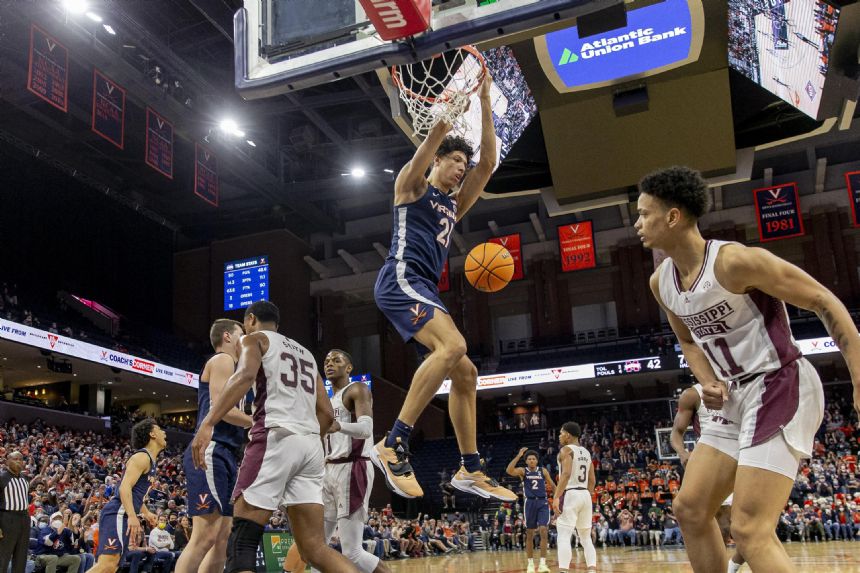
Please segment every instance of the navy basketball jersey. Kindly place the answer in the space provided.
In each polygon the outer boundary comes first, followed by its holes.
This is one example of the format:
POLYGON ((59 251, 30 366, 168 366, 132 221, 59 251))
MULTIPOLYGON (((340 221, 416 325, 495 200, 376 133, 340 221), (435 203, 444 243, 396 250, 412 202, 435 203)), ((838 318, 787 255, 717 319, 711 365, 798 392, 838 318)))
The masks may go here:
MULTIPOLYGON (((135 512, 139 513, 142 506, 144 498, 150 487, 150 479, 156 476, 156 464, 149 451, 144 448, 136 451, 133 455, 140 452, 145 452, 150 461, 150 467, 149 471, 141 475, 132 487, 132 501, 135 512)), ((118 492, 119 488, 117 488, 117 492, 114 496, 112 501, 115 500, 121 505, 120 497, 118 492)))
POLYGON ((393 235, 387 262, 397 261, 398 279, 408 271, 419 275, 435 283, 439 281, 448 253, 456 220, 457 202, 433 186, 428 184, 427 192, 415 202, 396 206, 394 210, 393 235))
MULTIPOLYGON (((221 421, 214 426, 212 441, 228 446, 231 448, 239 448, 243 442, 245 430, 241 426, 236 426, 225 421, 221 421)), ((198 408, 197 427, 207 415, 210 410, 211 403, 208 379, 203 381, 203 376, 201 372, 198 390, 198 408)), ((240 409, 243 409, 242 404, 239 404, 240 409)))
POLYGON ((525 473, 523 479, 524 497, 533 499, 537 498, 546 499, 546 484, 542 469, 539 468, 534 471, 529 470, 527 467, 524 469, 525 473))

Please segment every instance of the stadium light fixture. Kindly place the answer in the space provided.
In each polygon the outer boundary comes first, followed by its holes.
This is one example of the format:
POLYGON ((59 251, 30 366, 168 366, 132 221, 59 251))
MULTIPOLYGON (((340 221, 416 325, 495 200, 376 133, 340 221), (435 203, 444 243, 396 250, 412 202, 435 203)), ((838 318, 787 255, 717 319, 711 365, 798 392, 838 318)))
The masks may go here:
POLYGON ((109 33, 111 35, 116 35, 116 31, 109 25, 108 24, 104 24, 103 27, 107 33, 109 33))
POLYGON ((360 167, 355 167, 353 168, 352 168, 350 173, 352 177, 357 178, 362 178, 366 176, 366 170, 360 167))
POLYGON ((63 0, 63 5, 66 10, 67 11, 74 14, 81 14, 85 12, 88 8, 88 4, 87 0, 63 0))
POLYGON ((384 169, 384 172, 389 174, 393 174, 394 172, 394 170, 385 168, 387 169, 384 169))
POLYGON ((256 147, 256 146, 255 142, 251 140, 247 140, 247 144, 252 147, 256 147))
POLYGON ((97 14, 93 12, 87 12, 86 15, 89 19, 97 23, 101 23, 103 21, 102 17, 97 14))

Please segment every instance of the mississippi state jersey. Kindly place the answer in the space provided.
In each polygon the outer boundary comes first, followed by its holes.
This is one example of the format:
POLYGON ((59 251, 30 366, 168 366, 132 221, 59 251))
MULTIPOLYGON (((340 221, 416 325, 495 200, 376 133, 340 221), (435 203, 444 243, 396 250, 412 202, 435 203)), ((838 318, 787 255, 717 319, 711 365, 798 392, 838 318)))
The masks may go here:
POLYGON ((688 327, 696 344, 702 349, 718 378, 727 381, 777 370, 799 358, 801 353, 792 335, 784 302, 757 290, 744 294, 735 294, 728 291, 719 283, 715 275, 714 266, 720 249, 729 242, 708 240, 705 252, 705 260, 699 275, 687 291, 683 290, 678 272, 672 260, 666 259, 659 269, 659 291, 663 304, 688 327))
MULTIPOLYGON (((580 488, 587 488, 588 484, 589 467, 592 463, 590 452, 585 448, 578 445, 570 444, 563 447, 571 450, 572 460, 572 464, 571 475, 567 485, 567 489, 580 488)), ((561 459, 559 454, 558 464, 561 468, 561 459)))
POLYGON ((544 477, 542 468, 538 467, 534 472, 527 467, 524 469, 525 473, 523 479, 524 496, 527 498, 533 498, 546 499, 546 482, 544 477))
MULTIPOLYGON (((325 438, 326 460, 332 460, 353 457, 360 457, 369 458, 373 445, 371 440, 353 438, 341 432, 327 434, 325 438)), ((354 384, 362 384, 362 382, 353 382, 334 394, 331 400, 335 419, 340 423, 351 423, 355 421, 353 413, 343 405, 343 393, 354 384)))
POLYGON ((318 372, 316 362, 310 351, 294 341, 276 332, 270 331, 262 331, 269 340, 269 348, 262 358, 262 362, 254 388, 253 421, 252 432, 259 427, 271 428, 278 427, 283 428, 294 434, 302 435, 319 434, 319 425, 316 415, 316 393, 318 372))
POLYGON ((398 278, 407 271, 417 274, 435 283, 439 281, 448 253, 456 220, 457 206, 456 201, 430 184, 422 197, 414 202, 395 207, 391 248, 386 262, 397 261, 398 278))
MULTIPOLYGON (((212 441, 220 443, 232 448, 237 448, 241 446, 244 440, 245 431, 242 427, 234 425, 224 421, 216 423, 213 432, 212 441)), ((209 412, 211 404, 211 400, 208 380, 204 380, 201 373, 198 391, 198 406, 197 425, 199 425, 209 412)), ((241 411, 244 407, 244 398, 237 406, 241 411)))
POLYGON ((704 403, 703 396, 703 389, 702 385, 697 383, 693 386, 700 398, 699 406, 693 417, 693 424, 694 430, 698 436, 705 434, 721 437, 737 439, 739 431, 739 425, 728 418, 723 410, 712 410, 707 408, 704 403))

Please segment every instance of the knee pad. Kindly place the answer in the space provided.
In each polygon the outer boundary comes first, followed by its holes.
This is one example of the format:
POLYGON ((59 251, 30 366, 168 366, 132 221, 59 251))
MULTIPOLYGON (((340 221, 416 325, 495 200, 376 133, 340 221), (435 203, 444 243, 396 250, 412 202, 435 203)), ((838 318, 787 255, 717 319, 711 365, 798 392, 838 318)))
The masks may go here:
POLYGON ((264 530, 264 526, 242 518, 234 518, 232 529, 227 549, 227 561, 225 567, 226 573, 234 573, 240 571, 256 571, 256 557, 257 549, 261 541, 264 530))

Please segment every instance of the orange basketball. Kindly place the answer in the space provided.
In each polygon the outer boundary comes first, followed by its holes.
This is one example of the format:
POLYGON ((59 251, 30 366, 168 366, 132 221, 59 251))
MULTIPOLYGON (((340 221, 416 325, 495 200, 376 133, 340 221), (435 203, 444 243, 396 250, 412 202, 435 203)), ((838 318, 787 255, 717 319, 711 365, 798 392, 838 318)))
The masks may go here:
POLYGON ((467 256, 465 263, 465 275, 470 284, 480 291, 485 292, 497 292, 504 288, 510 281, 514 273, 515 267, 513 258, 509 251, 500 245, 493 243, 482 243, 473 248, 467 256))

